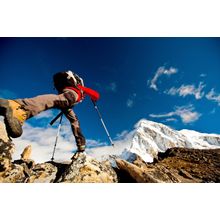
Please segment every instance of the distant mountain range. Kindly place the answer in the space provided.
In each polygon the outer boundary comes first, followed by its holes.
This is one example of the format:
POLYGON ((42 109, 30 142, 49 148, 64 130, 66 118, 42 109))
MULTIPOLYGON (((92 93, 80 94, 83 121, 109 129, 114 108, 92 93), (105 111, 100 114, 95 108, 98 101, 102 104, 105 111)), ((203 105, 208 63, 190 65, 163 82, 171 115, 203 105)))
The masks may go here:
POLYGON ((191 130, 182 130, 178 131, 171 128, 163 124, 147 120, 142 119, 137 123, 133 138, 129 147, 128 147, 122 152, 121 157, 126 160, 131 161, 135 158, 136 155, 140 156, 145 162, 153 162, 153 159, 157 157, 158 152, 165 152, 167 149, 177 147, 177 148, 204 149, 213 149, 220 148, 220 135, 216 134, 211 134, 201 133, 191 130))

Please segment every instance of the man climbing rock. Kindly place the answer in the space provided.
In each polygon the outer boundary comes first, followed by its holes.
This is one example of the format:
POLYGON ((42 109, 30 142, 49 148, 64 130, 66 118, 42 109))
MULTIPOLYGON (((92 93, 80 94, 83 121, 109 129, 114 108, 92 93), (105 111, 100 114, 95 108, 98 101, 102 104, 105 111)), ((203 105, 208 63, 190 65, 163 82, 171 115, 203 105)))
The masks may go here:
POLYGON ((86 95, 89 95, 93 101, 97 101, 99 98, 99 93, 89 88, 84 87, 83 80, 76 74, 71 71, 64 72, 59 72, 55 74, 53 78, 54 82, 54 87, 58 90, 58 95, 53 94, 41 95, 36 97, 30 98, 18 99, 12 100, 0 99, 0 115, 4 116, 4 120, 6 127, 7 132, 10 137, 15 138, 22 136, 22 127, 25 121, 30 118, 35 116, 43 111, 54 108, 60 109, 64 114, 69 121, 71 125, 72 131, 76 141, 78 152, 83 152, 85 149, 86 142, 81 130, 79 121, 76 115, 72 109, 73 106, 80 102, 84 99, 86 95))

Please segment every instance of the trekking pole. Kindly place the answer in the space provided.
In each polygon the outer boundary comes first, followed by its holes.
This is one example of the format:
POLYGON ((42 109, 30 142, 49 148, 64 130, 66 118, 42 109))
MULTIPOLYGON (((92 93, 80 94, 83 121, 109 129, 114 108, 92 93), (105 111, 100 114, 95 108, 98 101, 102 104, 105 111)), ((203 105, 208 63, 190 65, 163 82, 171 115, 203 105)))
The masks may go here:
POLYGON ((55 123, 58 118, 62 116, 63 112, 60 112, 50 123, 51 126, 55 123))
POLYGON ((62 120, 63 114, 63 112, 60 116, 60 120, 57 133, 55 141, 55 143, 52 156, 51 161, 55 160, 54 159, 54 156, 55 152, 58 139, 61 127, 62 120))
POLYGON ((92 101, 95 108, 98 114, 102 124, 109 139, 112 146, 114 147, 114 144, 107 129, 105 124, 103 120, 100 112, 96 103, 96 102, 91 99, 91 101, 92 101))

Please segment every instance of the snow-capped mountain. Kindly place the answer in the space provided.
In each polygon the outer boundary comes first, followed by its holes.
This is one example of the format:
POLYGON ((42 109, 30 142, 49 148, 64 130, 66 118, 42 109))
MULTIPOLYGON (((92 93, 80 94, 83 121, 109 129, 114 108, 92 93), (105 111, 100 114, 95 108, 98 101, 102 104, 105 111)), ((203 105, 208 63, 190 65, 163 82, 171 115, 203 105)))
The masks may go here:
POLYGON ((165 152, 169 148, 177 147, 184 148, 209 149, 220 148, 220 135, 214 134, 209 134, 201 133, 191 130, 182 130, 178 131, 171 128, 163 124, 150 121, 142 119, 137 123, 135 127, 136 131, 131 142, 131 146, 125 149, 121 155, 122 158, 128 160, 132 160, 135 155, 139 155, 145 162, 153 162, 153 158, 157 156, 158 152, 165 152))

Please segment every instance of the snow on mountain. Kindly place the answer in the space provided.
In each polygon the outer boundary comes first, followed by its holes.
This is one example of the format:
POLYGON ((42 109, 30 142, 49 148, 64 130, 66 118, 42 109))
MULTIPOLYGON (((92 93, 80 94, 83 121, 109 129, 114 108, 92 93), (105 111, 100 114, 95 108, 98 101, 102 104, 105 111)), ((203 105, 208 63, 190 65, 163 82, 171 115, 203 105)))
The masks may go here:
POLYGON ((184 130, 178 131, 171 128, 163 124, 141 119, 135 126, 136 131, 131 142, 131 145, 122 152, 121 157, 126 160, 133 160, 137 154, 139 156, 146 162, 153 162, 153 158, 157 156, 158 152, 165 152, 169 148, 177 147, 184 148, 209 149, 220 148, 220 135, 214 134, 209 134, 201 133, 191 130, 184 130))

